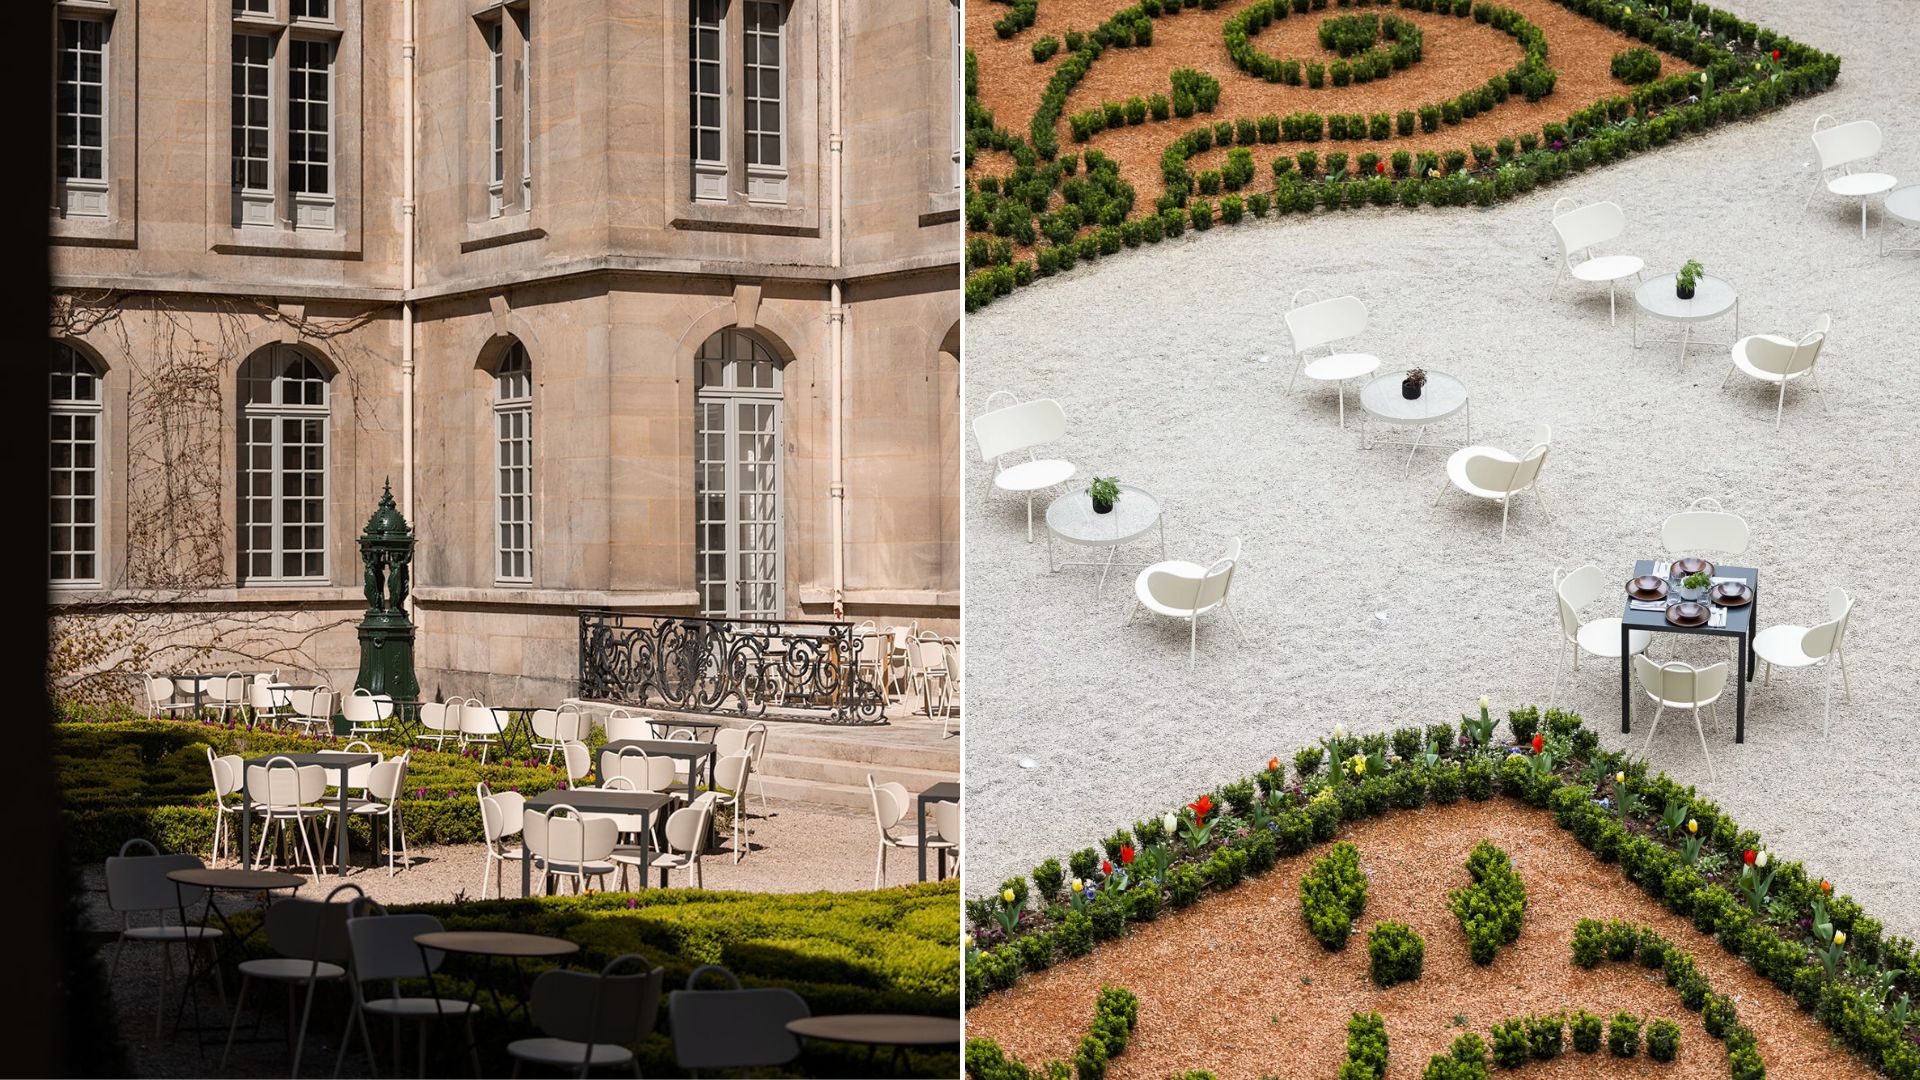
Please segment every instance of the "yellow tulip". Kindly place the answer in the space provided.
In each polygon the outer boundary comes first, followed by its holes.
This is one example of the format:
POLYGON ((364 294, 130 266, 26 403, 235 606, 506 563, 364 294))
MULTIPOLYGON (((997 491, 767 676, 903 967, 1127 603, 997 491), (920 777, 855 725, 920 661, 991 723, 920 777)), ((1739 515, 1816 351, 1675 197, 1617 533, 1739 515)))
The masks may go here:
POLYGON ((1008 888, 1003 891, 1002 898, 1005 903, 1010 904, 1015 903, 1016 895, 1013 889, 1008 888))
POLYGON ((1624 772, 1616 772, 1616 783, 1624 783, 1626 778, 1625 777, 1624 772))
POLYGON ((1364 774, 1367 763, 1365 757, 1356 757, 1354 764, 1356 773, 1364 774))
POLYGON ((1697 834, 1698 830, 1698 825, 1697 820, 1690 818, 1685 825, 1690 833, 1697 834))
POLYGON ((1082 879, 1074 878, 1071 887, 1073 892, 1077 894, 1083 891, 1084 885, 1082 879))
POLYGON ((1843 931, 1837 930, 1834 932, 1833 943, 1836 945, 1844 945, 1846 941, 1846 936, 1843 931))

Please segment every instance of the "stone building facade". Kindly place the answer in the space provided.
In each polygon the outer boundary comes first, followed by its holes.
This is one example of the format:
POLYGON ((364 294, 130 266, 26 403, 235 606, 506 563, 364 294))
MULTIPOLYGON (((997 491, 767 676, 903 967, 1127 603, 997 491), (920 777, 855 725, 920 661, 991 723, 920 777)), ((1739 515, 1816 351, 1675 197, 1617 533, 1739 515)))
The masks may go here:
MULTIPOLYGON (((207 670, 256 659, 349 685, 358 659, 353 624, 363 606, 354 538, 389 481, 420 538, 413 587, 422 691, 537 703, 573 691, 580 607, 797 619, 843 616, 957 629, 959 590, 958 0, 59 0, 56 23, 53 387, 53 604, 73 627, 144 611, 146 644, 211 641, 207 670)), ((90 660, 140 669, 139 641, 95 640, 90 660)))

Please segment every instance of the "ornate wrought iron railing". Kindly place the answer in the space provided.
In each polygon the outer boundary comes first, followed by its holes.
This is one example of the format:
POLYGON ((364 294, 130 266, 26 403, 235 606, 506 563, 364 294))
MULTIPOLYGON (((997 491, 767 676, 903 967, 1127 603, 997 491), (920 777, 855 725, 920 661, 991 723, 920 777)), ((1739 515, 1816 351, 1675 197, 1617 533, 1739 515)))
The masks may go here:
POLYGON ((871 673, 861 671, 852 623, 833 621, 775 621, 618 612, 608 609, 582 609, 579 614, 579 693, 582 698, 641 706, 653 701, 675 710, 764 715, 768 707, 821 710, 834 722, 854 724, 883 723, 883 697, 871 673))

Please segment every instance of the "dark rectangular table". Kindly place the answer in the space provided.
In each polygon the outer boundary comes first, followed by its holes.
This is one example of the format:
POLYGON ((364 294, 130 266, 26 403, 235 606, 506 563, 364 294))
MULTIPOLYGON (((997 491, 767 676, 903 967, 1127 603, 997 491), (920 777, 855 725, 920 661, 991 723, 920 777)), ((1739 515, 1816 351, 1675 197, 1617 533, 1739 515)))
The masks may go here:
MULTIPOLYGON (((1630 636, 1633 631, 1732 637, 1740 639, 1740 658, 1734 680, 1737 688, 1736 743, 1744 742, 1746 683, 1752 679, 1757 664, 1752 645, 1758 600, 1758 569, 1717 565, 1712 576, 1743 579, 1753 589, 1754 598, 1748 604, 1729 608, 1726 625, 1721 627, 1706 625, 1687 627, 1673 625, 1667 621, 1662 611, 1644 611, 1633 608, 1630 601, 1623 602, 1621 667, 1622 733, 1631 731, 1632 691, 1630 636)), ((1638 560, 1632 576, 1652 575, 1655 564, 1653 560, 1638 560)))
POLYGON ((603 782, 608 773, 604 763, 609 754, 617 756, 623 748, 636 747, 651 756, 663 756, 688 761, 686 799, 690 805, 696 795, 696 781, 703 762, 710 768, 717 751, 714 743, 689 740, 617 740, 603 745, 596 772, 603 782))
MULTIPOLYGON (((250 854, 250 831, 252 798, 246 789, 247 770, 256 765, 264 767, 269 761, 284 758, 298 767, 314 765, 337 772, 339 826, 337 830, 336 855, 336 873, 344 876, 348 858, 348 773, 353 767, 380 763, 382 756, 376 753, 301 753, 264 755, 244 760, 241 777, 241 804, 242 816, 240 825, 241 863, 243 869, 251 869, 250 854)), ((319 868, 314 866, 315 875, 319 875, 319 868)), ((378 831, 372 830, 376 838, 378 831)))
MULTIPOLYGON (((640 879, 644 888, 650 860, 650 834, 654 815, 670 804, 671 797, 660 793, 607 790, 592 788, 552 789, 525 800, 525 813, 544 813, 556 806, 565 804, 584 814, 637 814, 642 818, 640 879)), ((530 895, 531 873, 531 853, 525 841, 523 819, 522 826, 522 898, 530 895)))
MULTIPOLYGON (((657 731, 671 731, 677 728, 684 728, 696 731, 716 731, 725 726, 717 722, 687 718, 666 719, 658 717, 649 717, 646 721, 649 727, 657 731)), ((712 736, 708 735, 705 741, 711 741, 712 736)))
MULTIPOLYGON (((944 801, 959 801, 961 794, 960 785, 956 782, 942 782, 920 792, 917 799, 918 859, 918 876, 920 881, 925 882, 927 843, 926 814, 928 803, 944 801)), ((940 875, 944 878, 945 849, 941 849, 937 864, 940 875)))

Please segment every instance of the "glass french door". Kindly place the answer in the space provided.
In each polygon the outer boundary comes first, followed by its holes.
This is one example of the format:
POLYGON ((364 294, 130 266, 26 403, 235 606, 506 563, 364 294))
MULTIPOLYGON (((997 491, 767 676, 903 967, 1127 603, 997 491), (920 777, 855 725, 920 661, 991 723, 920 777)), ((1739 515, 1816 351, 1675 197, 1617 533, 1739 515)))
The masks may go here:
POLYGON ((781 375, 776 355, 745 332, 729 329, 711 336, 698 353, 699 384, 696 393, 696 573, 702 614, 716 617, 778 619, 784 614, 784 560, 779 483, 782 430, 781 375))

